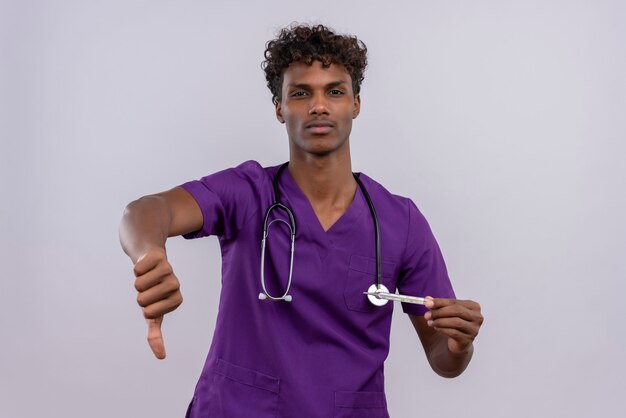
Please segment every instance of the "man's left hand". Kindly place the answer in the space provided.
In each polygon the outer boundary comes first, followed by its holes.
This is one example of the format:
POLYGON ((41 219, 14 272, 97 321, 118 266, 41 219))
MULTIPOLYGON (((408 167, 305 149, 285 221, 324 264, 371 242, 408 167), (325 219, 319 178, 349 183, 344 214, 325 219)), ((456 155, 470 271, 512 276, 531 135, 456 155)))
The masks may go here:
POLYGON ((423 315, 429 326, 448 337, 448 348, 451 353, 466 353, 471 349, 473 341, 477 335, 484 319, 481 313, 481 308, 478 303, 470 300, 465 300, 438 298, 434 298, 427 296, 425 306, 430 310, 423 315))

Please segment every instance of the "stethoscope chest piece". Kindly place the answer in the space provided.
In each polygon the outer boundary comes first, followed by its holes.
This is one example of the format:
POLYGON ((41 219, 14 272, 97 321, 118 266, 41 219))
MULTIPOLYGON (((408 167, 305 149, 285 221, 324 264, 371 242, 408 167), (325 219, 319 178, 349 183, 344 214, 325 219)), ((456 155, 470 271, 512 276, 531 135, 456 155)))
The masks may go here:
POLYGON ((389 300, 381 298, 377 298, 376 296, 371 294, 371 293, 382 292, 389 293, 388 289, 383 284, 377 285, 379 284, 373 283, 368 289, 367 293, 369 293, 367 296, 369 300, 373 305, 378 306, 383 306, 387 304, 389 300))

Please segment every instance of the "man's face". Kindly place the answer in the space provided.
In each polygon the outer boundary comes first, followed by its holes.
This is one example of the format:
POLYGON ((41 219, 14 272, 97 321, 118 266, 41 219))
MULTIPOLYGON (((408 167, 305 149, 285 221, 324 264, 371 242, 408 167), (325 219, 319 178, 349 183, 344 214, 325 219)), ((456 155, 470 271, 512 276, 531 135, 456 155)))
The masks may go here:
POLYGON ((284 72, 280 101, 276 105, 276 115, 279 121, 286 124, 287 131, 290 141, 291 150, 317 156, 324 156, 342 148, 347 147, 353 119, 358 115, 360 108, 360 96, 354 96, 351 77, 342 65, 332 64, 325 69, 319 61, 314 61, 310 66, 304 63, 292 63, 284 72))

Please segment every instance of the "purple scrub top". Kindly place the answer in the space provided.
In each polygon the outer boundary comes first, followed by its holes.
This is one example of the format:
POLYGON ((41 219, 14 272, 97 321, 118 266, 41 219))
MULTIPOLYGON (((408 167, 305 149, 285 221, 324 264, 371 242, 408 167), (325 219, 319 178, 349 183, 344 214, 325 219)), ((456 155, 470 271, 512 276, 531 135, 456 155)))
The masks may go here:
MULTIPOLYGON (((190 418, 346 418, 350 417, 377 418, 388 417, 384 385, 384 362, 388 355, 393 302, 381 307, 373 306, 363 293, 375 282, 375 244, 373 222, 364 196, 358 187, 354 200, 345 213, 328 231, 324 231, 306 197, 286 169, 281 175, 279 185, 282 203, 292 209, 296 220, 296 234, 291 302, 259 300, 262 225, 265 211, 274 201, 272 180, 279 166, 263 168, 254 160, 182 185, 198 202, 204 217, 203 228, 183 237, 190 239, 213 235, 219 236, 222 255, 222 285, 216 326, 210 349, 186 416, 190 418)), ((379 219, 383 283, 391 291, 414 296, 455 297, 442 255, 426 220, 410 199, 394 195, 362 173, 360 177, 371 197, 379 219)), ((270 228, 265 260, 265 279, 269 294, 281 297, 287 285, 291 243, 285 223, 275 222, 270 228)), ((423 315, 426 310, 422 305, 402 304, 404 313, 423 315)), ((270 219, 288 217, 278 211, 270 219)))

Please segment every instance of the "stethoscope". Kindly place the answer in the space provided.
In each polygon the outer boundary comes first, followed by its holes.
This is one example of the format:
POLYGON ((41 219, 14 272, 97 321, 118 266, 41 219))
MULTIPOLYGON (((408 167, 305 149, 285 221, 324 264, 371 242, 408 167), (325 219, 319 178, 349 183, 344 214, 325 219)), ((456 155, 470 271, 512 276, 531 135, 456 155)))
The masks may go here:
MULTIPOLYGON (((294 215, 291 209, 281 203, 279 187, 278 185, 281 174, 288 167, 288 162, 281 165, 277 171, 273 180, 274 198, 274 203, 268 207, 264 216, 261 257, 261 282, 263 290, 258 296, 261 301, 267 299, 276 301, 283 300, 287 302, 292 302, 292 297, 289 293, 292 281, 296 228, 296 224, 294 215), (286 289, 283 295, 279 297, 270 295, 266 288, 264 271, 265 263, 265 251, 269 228, 276 222, 283 222, 289 229, 291 241, 289 274, 286 289), (289 216, 289 222, 281 218, 277 218, 268 223, 271 213, 276 210, 282 210, 289 216)), ((376 306, 384 306, 389 300, 382 298, 376 294, 389 294, 388 290, 382 283, 379 229, 378 221, 375 209, 368 192, 357 174, 353 172, 353 176, 364 196, 369 207, 374 225, 375 235, 376 257, 376 282, 370 286, 366 293, 370 302, 376 306)))

